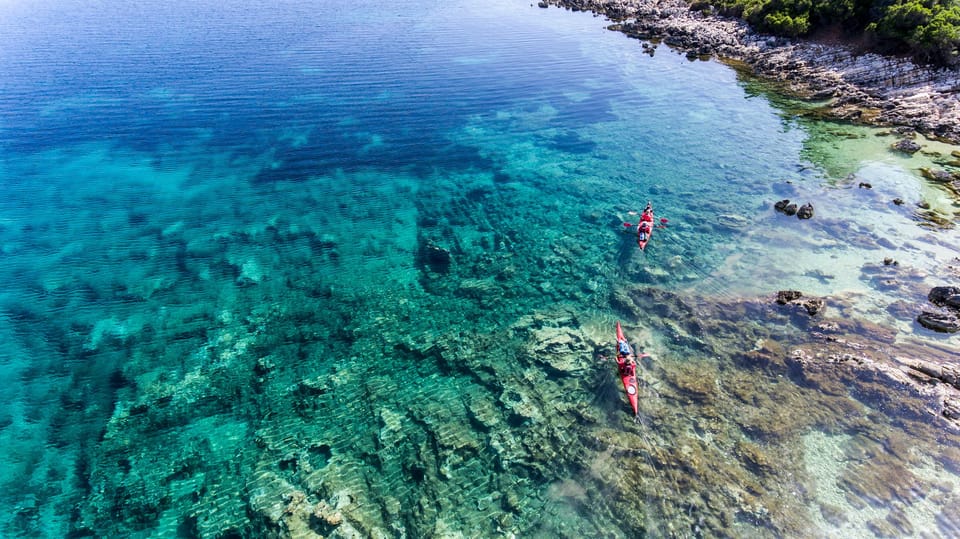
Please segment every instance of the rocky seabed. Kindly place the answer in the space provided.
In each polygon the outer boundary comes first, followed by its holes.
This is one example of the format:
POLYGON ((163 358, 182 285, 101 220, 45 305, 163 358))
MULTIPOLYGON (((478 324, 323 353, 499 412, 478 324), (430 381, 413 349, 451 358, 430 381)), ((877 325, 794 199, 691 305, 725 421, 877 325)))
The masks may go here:
MULTIPOLYGON (((129 536, 148 533, 184 537, 643 537, 774 537, 873 532, 876 536, 909 536, 927 528, 946 536, 957 535, 955 472, 959 461, 956 372, 943 366, 941 349, 896 343, 896 332, 858 319, 843 297, 811 298, 798 291, 782 291, 774 297, 716 300, 671 292, 658 285, 615 282, 585 292, 582 279, 609 280, 602 266, 578 265, 568 255, 541 267, 538 230, 511 226, 513 211, 477 211, 495 207, 490 197, 454 197, 445 204, 422 203, 416 249, 421 293, 377 283, 375 290, 330 287, 306 262, 310 251, 288 248, 305 240, 297 224, 277 226, 270 243, 282 254, 283 279, 235 280, 245 303, 206 319, 207 331, 182 337, 183 350, 159 362, 150 346, 122 364, 123 395, 98 443, 85 451, 89 495, 75 507, 75 535, 129 536), (639 421, 632 417, 611 363, 598 358, 611 353, 614 319, 620 319, 632 344, 654 355, 641 367, 642 397, 639 421), (469 242, 465 239, 500 229, 526 230, 507 241, 469 242), (202 359, 178 371, 170 367, 182 355, 202 359), (515 318, 488 306, 518 304, 515 318), (574 299, 544 303, 546 293, 574 299), (550 288, 523 288, 552 281, 550 288)), ((100 340, 95 349, 129 348, 136 336, 100 340)), ((231 233, 219 256, 231 256, 247 236, 231 233)), ((328 251, 335 239, 317 245, 328 251)))

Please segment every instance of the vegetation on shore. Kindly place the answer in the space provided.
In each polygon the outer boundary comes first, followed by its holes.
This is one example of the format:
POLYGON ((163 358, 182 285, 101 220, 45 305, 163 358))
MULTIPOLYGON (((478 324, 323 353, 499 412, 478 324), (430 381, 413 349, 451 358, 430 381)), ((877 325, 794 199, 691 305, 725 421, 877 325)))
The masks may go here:
POLYGON ((706 0, 693 3, 694 7, 705 8, 712 5, 725 15, 742 18, 760 31, 787 37, 809 36, 820 32, 840 30, 847 38, 866 38, 870 48, 879 52, 910 55, 921 62, 947 66, 960 66, 960 0, 706 0))

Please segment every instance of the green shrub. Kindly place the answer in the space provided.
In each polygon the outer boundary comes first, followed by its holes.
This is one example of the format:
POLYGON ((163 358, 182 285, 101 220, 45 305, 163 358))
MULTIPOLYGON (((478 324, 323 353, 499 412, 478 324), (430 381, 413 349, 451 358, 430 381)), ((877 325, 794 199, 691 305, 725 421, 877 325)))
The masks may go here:
POLYGON ((776 12, 765 15, 763 22, 763 29, 768 32, 779 35, 794 37, 805 35, 808 31, 810 26, 806 15, 794 16, 781 12, 776 12))
POLYGON ((920 61, 941 65, 954 66, 960 64, 960 0, 707 0, 722 14, 743 19, 759 31, 789 37, 804 36, 821 29, 839 27, 852 36, 868 34, 874 47, 878 52, 910 54, 920 61))

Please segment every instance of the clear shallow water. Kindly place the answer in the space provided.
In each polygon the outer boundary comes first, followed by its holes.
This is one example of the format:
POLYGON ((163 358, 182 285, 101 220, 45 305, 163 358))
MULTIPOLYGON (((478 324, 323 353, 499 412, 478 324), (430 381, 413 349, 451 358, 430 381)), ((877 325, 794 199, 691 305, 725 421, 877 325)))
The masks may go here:
POLYGON ((789 359, 824 332, 863 346, 827 352, 947 359, 958 352, 957 342, 916 327, 904 302, 922 303, 930 286, 956 281, 957 231, 932 223, 955 220, 956 200, 916 172, 937 157, 892 155, 878 131, 794 120, 721 63, 691 62, 662 48, 652 57, 593 17, 503 0, 489 4, 369 1, 357 3, 223 4, 193 7, 21 3, 0 7, 0 186, 0 327, 6 398, 0 416, 3 529, 10 536, 370 536, 908 536, 956 534, 957 435, 937 416, 938 401, 864 372, 803 369, 789 359), (630 421, 610 366, 594 359, 610 351, 613 321, 620 318, 633 342, 650 353, 640 423, 630 421), (643 256, 621 225, 650 198, 669 221, 643 256), (786 287, 827 298, 827 314, 812 322, 773 307, 767 297, 786 287), (803 223, 772 211, 780 198, 814 202, 818 217, 803 223), (901 263, 893 276, 870 269, 889 255, 901 263))

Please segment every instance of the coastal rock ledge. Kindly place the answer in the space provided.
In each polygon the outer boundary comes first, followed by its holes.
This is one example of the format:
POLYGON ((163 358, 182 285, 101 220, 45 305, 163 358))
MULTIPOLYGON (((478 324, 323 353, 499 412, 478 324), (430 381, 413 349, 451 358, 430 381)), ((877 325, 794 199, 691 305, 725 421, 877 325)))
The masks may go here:
POLYGON ((928 136, 960 144, 960 72, 917 65, 903 58, 860 53, 850 46, 768 36, 753 32, 745 22, 692 10, 684 0, 542 0, 539 4, 544 7, 552 5, 577 11, 590 11, 604 16, 614 22, 610 28, 639 39, 664 43, 692 57, 712 56, 731 62, 757 76, 780 84, 786 92, 805 98, 825 101, 825 107, 817 112, 829 118, 885 126, 908 126, 928 136))

